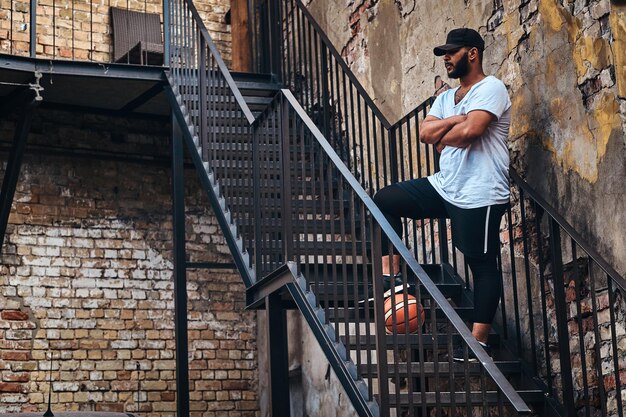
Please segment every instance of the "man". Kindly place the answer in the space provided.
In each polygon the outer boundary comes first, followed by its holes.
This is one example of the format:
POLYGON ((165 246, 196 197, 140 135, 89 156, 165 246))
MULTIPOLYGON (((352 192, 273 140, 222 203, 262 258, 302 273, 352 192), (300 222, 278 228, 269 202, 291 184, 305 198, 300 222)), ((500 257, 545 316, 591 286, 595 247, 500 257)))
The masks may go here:
MULTIPOLYGON (((430 177, 393 184, 380 190, 374 199, 396 232, 402 235, 401 218, 451 218, 453 244, 463 253, 471 269, 474 280, 474 318, 472 333, 489 354, 488 336, 501 294, 501 279, 496 261, 499 248, 499 225, 509 200, 509 156, 506 142, 509 129, 511 104, 505 85, 495 77, 485 75, 482 68, 484 41, 475 29, 461 28, 450 31, 445 44, 434 48, 434 55, 442 56, 448 77, 460 80, 460 86, 449 90, 438 96, 420 127, 420 142, 434 144, 440 153, 440 171, 430 177)), ((398 273, 399 258, 396 254, 390 262, 389 256, 383 257, 383 270, 386 287, 390 287, 390 275, 398 273)), ((463 347, 458 347, 454 353, 454 360, 463 361, 463 347)), ((468 360, 475 361, 475 357, 470 350, 468 360)))

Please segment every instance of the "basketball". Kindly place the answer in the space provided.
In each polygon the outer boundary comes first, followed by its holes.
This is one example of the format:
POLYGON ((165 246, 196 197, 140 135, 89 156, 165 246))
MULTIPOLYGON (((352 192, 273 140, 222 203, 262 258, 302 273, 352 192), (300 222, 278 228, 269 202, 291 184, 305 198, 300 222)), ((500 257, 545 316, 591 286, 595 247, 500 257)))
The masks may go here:
POLYGON ((391 296, 386 299, 384 303, 385 322, 387 333, 392 334, 394 331, 394 315, 395 317, 395 331, 399 334, 404 334, 407 330, 405 326, 408 320, 408 333, 416 333, 418 329, 425 319, 425 312, 423 307, 416 299, 413 295, 407 295, 406 304, 405 303, 404 294, 395 294, 395 311, 393 305, 391 296))

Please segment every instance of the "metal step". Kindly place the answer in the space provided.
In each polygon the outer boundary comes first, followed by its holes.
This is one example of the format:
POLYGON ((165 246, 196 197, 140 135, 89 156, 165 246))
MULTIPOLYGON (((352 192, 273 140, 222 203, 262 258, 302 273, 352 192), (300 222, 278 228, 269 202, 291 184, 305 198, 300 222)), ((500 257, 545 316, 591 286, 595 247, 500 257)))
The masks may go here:
MULTIPOLYGON (((344 284, 341 282, 342 278, 338 275, 337 281, 341 281, 337 285, 329 284, 326 286, 321 282, 316 287, 311 279, 307 280, 314 290, 318 299, 328 300, 329 306, 335 306, 335 303, 331 300, 334 296, 336 287, 339 295, 343 294, 344 284)), ((457 284, 438 284, 437 286, 445 297, 454 301, 459 299, 463 289, 461 285, 457 284)), ((343 308, 354 307, 353 297, 355 285, 350 283, 346 285, 350 299, 346 301, 342 299, 337 301, 336 306, 343 308)), ((366 294, 361 285, 357 284, 356 287, 357 300, 361 300, 366 298, 366 294)), ((421 299, 428 299, 430 296, 423 285, 420 290, 421 299)), ((359 312, 359 317, 364 317, 365 312, 359 312)), ((458 307, 461 309, 470 309, 473 307, 458 307)), ((356 317, 356 313, 349 313, 352 317, 356 317)), ((463 314, 470 314, 467 310, 463 314)))
MULTIPOLYGON (((452 406, 453 404, 461 408, 468 404, 475 406, 480 406, 486 403, 493 406, 497 406, 500 403, 506 404, 506 399, 496 391, 471 391, 468 396, 467 392, 458 391, 456 392, 427 392, 423 394, 418 392, 412 393, 389 394, 389 406, 393 408, 409 406, 409 398, 410 396, 412 404, 415 408, 419 408, 423 401, 428 406, 452 406)), ((516 390, 525 402, 533 404, 544 402, 544 394, 542 390, 535 389, 516 390)), ((380 401, 380 395, 375 395, 378 401, 380 401)))
MULTIPOLYGON (((466 364, 464 363, 453 362, 451 368, 449 362, 445 361, 436 362, 426 362, 422 363, 418 362, 408 363, 392 363, 387 365, 387 371, 389 376, 394 376, 397 374, 402 377, 409 375, 416 377, 422 376, 431 377, 435 377, 435 369, 442 376, 447 377, 453 371, 456 377, 463 377, 467 368, 468 373, 472 376, 480 375, 483 368, 479 362, 466 364)), ((521 364, 519 360, 494 360, 494 362, 503 374, 508 375, 515 375, 521 373, 521 364)), ((362 364, 358 367, 359 373, 362 377, 368 376, 378 377, 378 368, 376 364, 362 364)))
MULTIPOLYGON (((400 347, 407 346, 418 349, 421 335, 421 342, 423 347, 432 347, 434 343, 434 338, 432 334, 424 333, 420 335, 416 334, 404 335, 405 334, 394 335, 385 335, 386 343, 389 348, 396 344, 400 347)), ((349 349, 353 350, 357 348, 357 342, 359 347, 370 346, 376 346, 376 335, 359 335, 359 337, 352 335, 347 338, 342 336, 343 341, 349 349)), ((500 335, 493 332, 488 335, 488 344, 493 347, 500 346, 500 335)), ((445 334, 437 334, 437 345, 442 348, 447 348, 448 344, 448 336, 445 334)), ((451 334, 453 346, 454 345, 463 343, 460 334, 451 334)))
MULTIPOLYGON (((343 303, 337 303, 337 306, 344 304, 340 309, 336 309, 332 308, 335 304, 332 299, 327 301, 320 296, 319 299, 321 307, 326 305, 329 307, 327 317, 336 321, 343 320, 355 321, 358 317, 360 323, 367 317, 373 320, 374 314, 374 310, 373 303, 369 303, 370 305, 369 312, 363 307, 363 303, 356 307, 353 307, 355 303, 351 299, 347 306, 343 303)), ((454 309, 461 318, 465 320, 471 320, 474 309, 473 307, 463 306, 461 307, 454 307, 454 309)), ((435 308, 436 320, 447 320, 447 318, 440 308, 435 308)), ((426 322, 430 322, 432 315, 432 310, 429 308, 425 308, 425 318, 426 322)), ((348 293, 348 297, 353 297, 352 293, 348 293)), ((337 296, 342 297, 343 293, 341 293, 337 296)), ((422 298, 427 298, 427 295, 422 298)))

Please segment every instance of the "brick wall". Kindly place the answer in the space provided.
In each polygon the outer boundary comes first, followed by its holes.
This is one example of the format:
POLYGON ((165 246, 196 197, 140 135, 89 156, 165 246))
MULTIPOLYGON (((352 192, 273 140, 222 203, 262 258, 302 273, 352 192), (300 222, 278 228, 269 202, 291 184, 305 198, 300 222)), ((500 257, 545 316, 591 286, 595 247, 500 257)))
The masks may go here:
MULTIPOLYGON (((37 112, 28 145, 114 152, 117 156, 85 158, 53 153, 48 148, 26 153, 14 202, 0 265, 0 412, 44 411, 48 391, 49 351, 52 356, 53 410, 85 410, 140 411, 142 416, 173 416, 175 412, 175 358, 170 185, 168 163, 168 123, 154 120, 124 120, 43 110, 37 112), (137 163, 131 159, 134 155, 153 156, 155 163, 137 163)), ((254 313, 244 312, 243 283, 235 270, 190 270, 188 274, 191 407, 195 416, 258 416, 257 385, 256 322, 254 313)), ((232 263, 216 222, 192 169, 186 169, 186 231, 188 260, 232 263)), ((11 140, 14 121, 0 122, 0 150, 11 140)), ((0 175, 4 172, 7 154, 2 152, 0 175)))
MULTIPOLYGON (((43 58, 87 60, 102 62, 112 62, 112 35, 110 13, 110 7, 118 7, 142 12, 163 14, 163 0, 120 0, 86 1, 70 0, 66 1, 50 0, 40 0, 37 6, 37 56, 43 58)), ((0 1, 0 53, 7 53, 24 56, 29 55, 30 4, 28 0, 0 1)), ((225 16, 230 8, 230 0, 195 0, 194 3, 210 34, 228 66, 231 61, 231 44, 230 25, 225 24, 225 16)))

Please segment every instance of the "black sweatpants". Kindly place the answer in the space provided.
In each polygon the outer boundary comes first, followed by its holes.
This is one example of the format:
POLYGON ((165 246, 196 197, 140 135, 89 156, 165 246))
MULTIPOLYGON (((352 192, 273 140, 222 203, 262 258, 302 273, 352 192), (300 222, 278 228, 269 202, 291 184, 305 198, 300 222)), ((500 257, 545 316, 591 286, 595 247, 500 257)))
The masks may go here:
POLYGON ((431 218, 450 218, 451 222, 453 243, 464 255, 474 277, 474 322, 491 324, 493 320, 500 299, 502 282, 500 272, 497 266, 497 255, 499 248, 499 227, 502 216, 506 210, 508 204, 501 204, 469 209, 464 209, 457 207, 443 199, 426 178, 421 178, 393 184, 382 189, 374 195, 374 200, 398 235, 402 236, 402 218, 420 219, 431 218))

